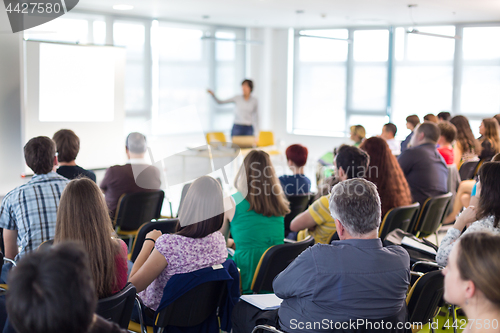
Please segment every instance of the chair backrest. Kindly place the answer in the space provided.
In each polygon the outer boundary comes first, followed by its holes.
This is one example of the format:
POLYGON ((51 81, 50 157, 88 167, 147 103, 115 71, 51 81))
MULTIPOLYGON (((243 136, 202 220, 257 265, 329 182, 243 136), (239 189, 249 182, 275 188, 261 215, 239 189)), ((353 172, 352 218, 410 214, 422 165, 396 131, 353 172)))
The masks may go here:
POLYGON ((406 206, 397 207, 392 209, 387 212, 382 221, 379 230, 379 238, 384 239, 389 232, 398 228, 404 231, 408 231, 408 227, 409 227, 414 215, 419 211, 420 205, 419 203, 414 203, 414 204, 406 206))
POLYGON ((116 294, 98 301, 96 313, 103 318, 118 324, 122 328, 127 329, 131 316, 134 304, 136 292, 135 286, 128 282, 127 284, 121 291, 116 294))
POLYGON ((419 215, 412 233, 416 235, 421 238, 431 235, 437 231, 446 216, 447 208, 450 203, 452 195, 450 192, 446 193, 446 194, 427 199, 424 204, 420 211, 419 215))
POLYGON ((306 249, 310 246, 314 245, 314 239, 310 236, 299 242, 276 245, 271 247, 262 255, 254 274, 251 288, 254 293, 258 293, 263 290, 266 291, 273 291, 272 284, 275 277, 285 269, 297 257, 306 249))
POLYGON ((182 189, 180 201, 177 213, 177 217, 180 210, 181 208, 184 200, 190 187, 192 183, 186 183, 183 187, 182 189))
POLYGON ((148 233, 153 230, 160 230, 163 234, 170 233, 174 233, 178 230, 179 220, 177 219, 159 219, 144 223, 139 229, 137 235, 134 240, 131 250, 131 256, 130 260, 134 263, 142 248, 142 247, 147 234, 148 233))
POLYGON ((260 131, 258 140, 257 145, 259 147, 263 147, 270 146, 274 145, 274 136, 273 132, 267 131, 260 131))
POLYGON ((429 322, 436 314, 440 305, 441 305, 444 291, 444 277, 441 270, 429 272, 420 277, 413 285, 407 297, 407 301, 409 316, 409 321, 414 323, 418 322, 425 323, 429 322))
POLYGON ((463 163, 460 167, 459 172, 461 180, 468 180, 473 179, 475 170, 479 164, 479 161, 470 161, 463 163))
POLYGON ((209 145, 212 142, 227 142, 226 139, 225 134, 222 132, 210 132, 206 134, 206 140, 209 145))
POLYGON ((120 228, 120 230, 127 231, 131 231, 136 230, 144 223, 160 217, 161 210, 164 198, 164 192, 160 190, 161 191, 131 193, 122 195, 119 201, 115 219, 115 226, 120 228))
POLYGON ((309 194, 305 195, 287 196, 288 202, 289 200, 290 213, 284 217, 285 229, 285 238, 290 231, 290 226, 291 222, 296 216, 305 211, 308 206, 309 202, 309 194))
POLYGON ((328 242, 329 245, 330 243, 331 245, 332 241, 336 241, 340 240, 340 239, 337 232, 335 230, 334 234, 333 232, 328 242))
POLYGON ((157 314, 156 319, 156 326, 161 327, 171 326, 186 327, 190 327, 198 325, 202 323, 212 314, 216 312, 222 301, 226 296, 227 293, 225 281, 210 281, 201 284, 187 292, 157 314))

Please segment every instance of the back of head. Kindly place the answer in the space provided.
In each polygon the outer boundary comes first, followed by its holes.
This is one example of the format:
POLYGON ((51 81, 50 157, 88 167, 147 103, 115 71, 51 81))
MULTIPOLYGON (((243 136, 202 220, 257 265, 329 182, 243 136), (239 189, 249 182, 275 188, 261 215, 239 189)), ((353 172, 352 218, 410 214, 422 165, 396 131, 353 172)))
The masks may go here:
POLYGON ((89 255, 91 272, 95 283, 95 289, 99 298, 107 297, 112 294, 116 282, 115 265, 115 256, 118 250, 117 241, 112 238, 114 233, 106 204, 99 188, 93 181, 87 178, 79 178, 69 182, 62 193, 57 214, 55 237, 55 242, 75 241, 81 243, 89 255))
POLYGON ((463 152, 467 152, 471 151, 477 153, 480 149, 472 131, 469 122, 467 118, 461 115, 457 115, 450 119, 450 123, 454 125, 457 131, 457 135, 456 139, 459 143, 461 148, 463 152))
POLYGON ((370 159, 366 152, 356 147, 351 146, 347 145, 341 145, 337 150, 337 154, 335 158, 335 161, 337 168, 342 168, 348 179, 356 178, 361 177, 365 177, 366 172, 369 164, 370 159))
POLYGON ((358 237, 368 234, 379 227, 381 219, 381 202, 375 184, 361 178, 356 178, 337 183, 332 189, 329 205, 331 216, 341 222, 344 227, 348 230, 351 236, 358 237))
POLYGON ((436 144, 438 140, 440 135, 440 131, 438 126, 437 124, 433 122, 425 121, 424 123, 420 124, 416 130, 417 134, 416 133, 417 136, 423 133, 425 142, 436 144))
POLYGON ((418 125, 419 123, 420 125, 420 120, 418 116, 416 115, 411 115, 406 118, 406 122, 407 122, 413 125, 414 127, 418 125))
POLYGON ((352 133, 361 138, 359 139, 364 139, 366 136, 366 132, 365 128, 361 125, 353 125, 355 126, 351 126, 350 129, 351 133, 352 133))
POLYGON ((392 153, 386 141, 379 137, 373 137, 366 140, 361 144, 360 149, 364 150, 370 157, 370 163, 366 175, 366 179, 372 182, 376 185, 381 198, 382 210, 382 216, 392 208, 410 204, 411 202, 411 196, 410 189, 402 170, 396 158, 392 153))
POLYGON ((84 250, 78 244, 70 243, 64 243, 50 248, 46 250, 34 252, 24 257, 10 273, 8 279, 9 291, 7 295, 6 306, 10 321, 18 333, 50 333, 65 332, 82 333, 87 332, 92 322, 97 301, 92 279, 88 265, 88 260, 84 250))
POLYGON ((424 116, 424 121, 426 121, 434 123, 438 124, 437 123, 439 122, 438 117, 437 117, 433 114, 428 114, 424 116))
POLYGON ((478 174, 481 185, 481 189, 477 213, 477 219, 485 218, 490 216, 494 216, 494 226, 498 227, 500 220, 500 205, 498 204, 500 201, 500 176, 500 162, 485 162, 480 168, 478 174))
POLYGON ((136 132, 132 132, 127 136, 126 143, 126 147, 129 151, 130 152, 134 154, 144 154, 147 148, 147 145, 146 138, 143 134, 136 132))
POLYGON ((440 131, 440 135, 447 141, 445 142, 451 143, 455 140, 457 133, 457 131, 454 125, 447 121, 443 121, 438 124, 439 129, 440 131))
POLYGON ((41 136, 30 139, 24 147, 24 154, 27 166, 32 169, 35 174, 47 174, 53 170, 55 154, 56 154, 56 146, 53 140, 45 136, 41 136))
POLYGON ((482 121, 484 125, 485 130, 484 139, 485 139, 489 140, 491 144, 493 149, 497 152, 499 151, 500 146, 499 125, 496 119, 494 118, 487 118, 482 121))
POLYGON ((245 192, 241 189, 244 185, 248 189, 246 199, 250 205, 250 209, 267 217, 274 216, 284 216, 289 213, 289 203, 284 194, 280 183, 277 177, 269 156, 266 152, 259 150, 251 150, 245 158, 241 167, 236 177, 235 186, 240 192, 245 192))
POLYGON ((390 133, 392 136, 393 137, 395 136, 397 132, 397 128, 395 124, 391 123, 386 123, 383 128, 385 132, 390 133))
POLYGON ((497 114, 492 118, 496 119, 500 126, 500 114, 497 114))
POLYGON ((180 224, 182 228, 177 234, 192 238, 202 238, 218 230, 222 227, 224 212, 223 195, 221 186, 217 180, 209 176, 204 176, 199 178, 192 183, 184 200, 179 215, 180 224))
POLYGON ((308 149, 304 146, 299 144, 295 144, 290 146, 286 149, 286 154, 287 160, 288 160, 294 163, 297 167, 301 167, 305 165, 307 161, 308 153, 308 149))
POLYGON ((500 309, 500 275, 500 246, 500 236, 482 232, 476 232, 463 235, 458 242, 457 265, 462 280, 473 282, 476 289, 478 289, 483 293, 487 300, 491 302, 496 309, 500 309))
POLYGON ((78 137, 72 130, 66 129, 62 129, 54 134, 53 139, 56 144, 58 155, 58 162, 71 162, 75 160, 78 154, 80 147, 80 141, 78 137))
POLYGON ((442 121, 449 121, 451 119, 451 115, 450 112, 445 111, 441 111, 443 112, 438 113, 437 118, 442 121))

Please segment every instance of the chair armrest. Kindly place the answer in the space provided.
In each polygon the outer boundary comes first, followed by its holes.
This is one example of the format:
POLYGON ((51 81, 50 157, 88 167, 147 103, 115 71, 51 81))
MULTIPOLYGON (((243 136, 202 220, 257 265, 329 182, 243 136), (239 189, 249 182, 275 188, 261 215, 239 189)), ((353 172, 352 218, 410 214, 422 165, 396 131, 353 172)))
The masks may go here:
POLYGON ((297 241, 290 239, 285 238, 284 241, 284 243, 296 243, 297 241))
POLYGON ((260 330, 262 330, 275 333, 283 333, 283 332, 279 330, 272 326, 266 325, 256 325, 252 331, 252 333, 255 333, 259 331, 260 330))

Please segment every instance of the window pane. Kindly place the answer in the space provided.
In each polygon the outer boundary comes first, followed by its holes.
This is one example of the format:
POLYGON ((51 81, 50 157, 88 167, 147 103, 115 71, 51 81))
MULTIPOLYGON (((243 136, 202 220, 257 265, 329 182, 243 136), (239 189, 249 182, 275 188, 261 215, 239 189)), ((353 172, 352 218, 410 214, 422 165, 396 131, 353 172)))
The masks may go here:
POLYGON ((355 61, 388 61, 389 30, 358 30, 354 32, 353 52, 355 61))
POLYGON ((296 75, 294 119, 294 129, 299 130, 304 130, 328 132, 345 132, 345 118, 346 70, 345 66, 304 66, 298 68, 296 75))
POLYGON ((495 59, 500 58, 500 27, 475 27, 471 28, 463 28, 463 55, 464 59, 495 59))
MULTIPOLYGON (((234 61, 235 57, 235 41, 216 41, 216 61, 234 61)), ((233 39, 237 38, 234 32, 228 32, 218 31, 215 34, 215 38, 233 39)))
POLYGON ((349 127, 355 125, 361 125, 365 128, 367 135, 366 137, 368 138, 372 136, 379 135, 381 134, 383 125, 388 122, 388 116, 375 116, 355 115, 351 115, 349 119, 349 127))
MULTIPOLYGON (((453 60, 454 54, 455 39, 441 38, 430 36, 414 34, 408 34, 407 39, 408 43, 407 48, 407 52, 408 60, 424 61, 453 60)), ((438 27, 418 27, 417 31, 445 35, 454 36, 455 34, 455 26, 440 26, 438 27)))
POLYGON ((463 74, 461 94, 461 112, 467 114, 481 113, 484 114, 495 114, 500 113, 500 66, 463 66, 463 74))
POLYGON ((187 62, 192 61, 202 61, 203 45, 201 38, 204 35, 202 30, 160 26, 159 31, 159 37, 160 39, 158 45, 160 52, 160 60, 177 61, 187 62))
POLYGON ((142 62, 132 61, 127 61, 125 68, 125 110, 133 112, 138 112, 143 111, 144 107, 144 99, 145 95, 144 86, 144 66, 142 62))
POLYGON ((76 43, 81 43, 83 44, 88 43, 88 21, 84 19, 58 18, 48 22, 39 26, 29 29, 24 32, 24 38, 31 40, 55 41, 59 42, 76 43))
POLYGON ((356 110, 386 110, 387 84, 387 70, 386 66, 355 66, 353 74, 352 108, 356 110))
MULTIPOLYGON (((299 60, 302 62, 330 62, 347 61, 348 42, 344 41, 332 40, 308 37, 298 37, 299 45, 299 60)), ((347 39, 348 37, 348 31, 345 29, 338 29, 334 30, 304 30, 299 33, 314 36, 329 37, 347 39)))
POLYGON ((394 46, 395 50, 395 59, 399 61, 400 61, 404 60, 405 52, 405 40, 406 32, 405 28, 400 27, 395 29, 395 42, 394 46))
POLYGON ((101 45, 105 45, 106 43, 106 25, 105 21, 94 21, 93 24, 93 43, 96 44, 101 45))
MULTIPOLYGON (((406 117, 411 114, 417 114, 422 121, 424 115, 431 113, 436 114, 442 111, 447 111, 451 110, 452 98, 452 86, 453 70, 452 66, 397 66, 395 69, 394 86, 393 111, 392 120, 399 129, 406 129, 406 117)), ((406 134, 410 133, 407 130, 406 134)))
POLYGON ((136 58, 142 58, 144 52, 145 34, 145 28, 142 23, 122 22, 114 22, 113 29, 113 34, 114 44, 120 46, 125 46, 127 50, 127 59, 136 58))

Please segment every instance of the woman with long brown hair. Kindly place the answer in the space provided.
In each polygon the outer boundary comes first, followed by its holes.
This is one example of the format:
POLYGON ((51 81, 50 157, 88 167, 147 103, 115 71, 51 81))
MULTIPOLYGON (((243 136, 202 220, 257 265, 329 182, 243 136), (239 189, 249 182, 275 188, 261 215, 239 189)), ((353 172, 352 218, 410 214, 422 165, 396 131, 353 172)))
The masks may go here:
POLYGON ((260 150, 252 150, 245 158, 235 180, 235 186, 238 192, 232 196, 236 207, 226 213, 226 222, 223 230, 227 230, 227 222, 229 222, 229 228, 236 247, 233 259, 241 271, 242 289, 244 293, 251 293, 251 284, 255 270, 262 255, 269 247, 284 243, 284 216, 290 212, 289 205, 268 154, 260 150))
POLYGON ((392 153, 384 139, 377 137, 373 137, 366 140, 361 144, 360 149, 364 150, 370 157, 370 162, 369 167, 366 173, 366 179, 372 182, 376 185, 381 200, 382 210, 382 219, 388 211, 394 208, 412 204, 412 199, 410 189, 403 172, 396 158, 392 153))
POLYGON ((482 148, 480 156, 479 155, 480 160, 487 161, 491 160, 492 157, 499 152, 500 148, 499 125, 495 118, 487 118, 483 119, 479 129, 481 136, 479 139, 482 148))
POLYGON ((454 164, 460 169, 461 164, 470 160, 476 159, 479 154, 481 150, 480 144, 475 138, 471 129, 468 119, 463 116, 459 115, 454 117, 449 121, 457 128, 457 133, 456 142, 454 146, 454 164))
POLYGON ((86 250, 90 260, 90 267, 98 298, 105 298, 121 290, 127 282, 127 247, 125 243, 116 237, 104 198, 101 191, 95 182, 87 178, 81 178, 70 181, 62 193, 57 215, 56 229, 54 242, 75 241, 81 243, 86 250))

